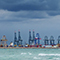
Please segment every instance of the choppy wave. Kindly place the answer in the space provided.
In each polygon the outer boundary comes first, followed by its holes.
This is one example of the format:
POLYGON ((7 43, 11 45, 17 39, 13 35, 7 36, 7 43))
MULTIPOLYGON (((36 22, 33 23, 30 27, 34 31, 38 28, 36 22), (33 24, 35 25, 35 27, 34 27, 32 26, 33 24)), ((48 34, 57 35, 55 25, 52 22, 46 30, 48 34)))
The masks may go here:
POLYGON ((38 56, 60 56, 60 54, 38 54, 38 56))
POLYGON ((26 54, 31 55, 33 54, 29 52, 27 53, 23 53, 22 51, 21 55, 26 55, 26 54))
POLYGON ((60 60, 60 50, 56 49, 55 50, 53 49, 8 49, 10 50, 1 49, 0 52, 0 60, 60 60))
POLYGON ((28 53, 21 53, 22 56, 22 54, 25 55, 28 53))
POLYGON ((39 57, 33 57, 33 59, 42 59, 39 57))

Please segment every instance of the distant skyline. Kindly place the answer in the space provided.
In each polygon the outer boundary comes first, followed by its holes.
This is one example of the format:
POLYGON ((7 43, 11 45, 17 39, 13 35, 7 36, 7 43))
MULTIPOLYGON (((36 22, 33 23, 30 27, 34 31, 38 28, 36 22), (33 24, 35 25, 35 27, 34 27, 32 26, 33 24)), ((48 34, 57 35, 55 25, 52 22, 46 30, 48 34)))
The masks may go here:
MULTIPOLYGON (((56 44, 59 34, 60 36, 60 0, 0 0, 0 40, 4 34, 5 35, 6 35, 7 40, 8 38, 8 44, 12 41, 14 41, 14 33, 16 30, 17 34, 19 29, 21 33, 21 38, 23 39, 24 43, 25 41, 28 42, 29 36, 29 28, 31 31, 32 32, 34 28, 35 34, 38 33, 39 33, 41 38, 42 38, 41 41, 42 39, 41 43, 43 44, 43 42, 44 36, 48 36, 49 40, 51 35, 54 36, 55 42, 56 44)), ((18 37, 18 34, 17 35, 18 37)))

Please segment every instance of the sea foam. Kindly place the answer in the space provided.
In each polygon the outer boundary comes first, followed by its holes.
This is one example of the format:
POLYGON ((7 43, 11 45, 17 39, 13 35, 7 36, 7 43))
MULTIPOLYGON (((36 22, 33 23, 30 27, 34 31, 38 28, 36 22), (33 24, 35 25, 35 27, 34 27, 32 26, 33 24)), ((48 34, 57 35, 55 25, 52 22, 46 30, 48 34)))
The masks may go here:
POLYGON ((60 54, 38 54, 38 56, 60 56, 60 54))

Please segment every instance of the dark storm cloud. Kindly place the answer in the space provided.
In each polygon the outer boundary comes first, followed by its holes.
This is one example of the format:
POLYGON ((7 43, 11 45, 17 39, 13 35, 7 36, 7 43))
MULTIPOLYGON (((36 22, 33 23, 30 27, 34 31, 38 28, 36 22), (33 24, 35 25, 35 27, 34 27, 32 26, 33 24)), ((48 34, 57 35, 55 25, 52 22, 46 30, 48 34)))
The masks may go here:
POLYGON ((60 11, 47 11, 47 14, 51 16, 60 15, 60 11))
POLYGON ((0 22, 4 21, 7 22, 5 21, 9 22, 8 21, 10 22, 15 21, 19 22, 20 21, 26 21, 30 19, 30 20, 34 19, 38 19, 47 18, 51 16, 60 15, 60 10, 59 12, 60 8, 60 1, 58 0, 0 0, 0 22))
POLYGON ((58 5, 59 7, 59 0, 0 0, 0 9, 6 9, 4 10, 14 11, 27 10, 58 10, 59 9, 58 5))
POLYGON ((4 10, 0 10, 0 22, 16 22, 29 21, 34 21, 32 20, 36 21, 33 19, 39 19, 51 17, 44 11, 20 11, 16 12, 4 10))

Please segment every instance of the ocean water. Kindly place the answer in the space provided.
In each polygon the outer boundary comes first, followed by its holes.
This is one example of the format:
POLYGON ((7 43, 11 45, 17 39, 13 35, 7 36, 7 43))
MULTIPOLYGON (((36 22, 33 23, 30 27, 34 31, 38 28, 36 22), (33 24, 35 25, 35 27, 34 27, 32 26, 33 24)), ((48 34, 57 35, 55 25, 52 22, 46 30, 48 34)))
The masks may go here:
POLYGON ((60 60, 60 49, 0 49, 0 60, 60 60))

